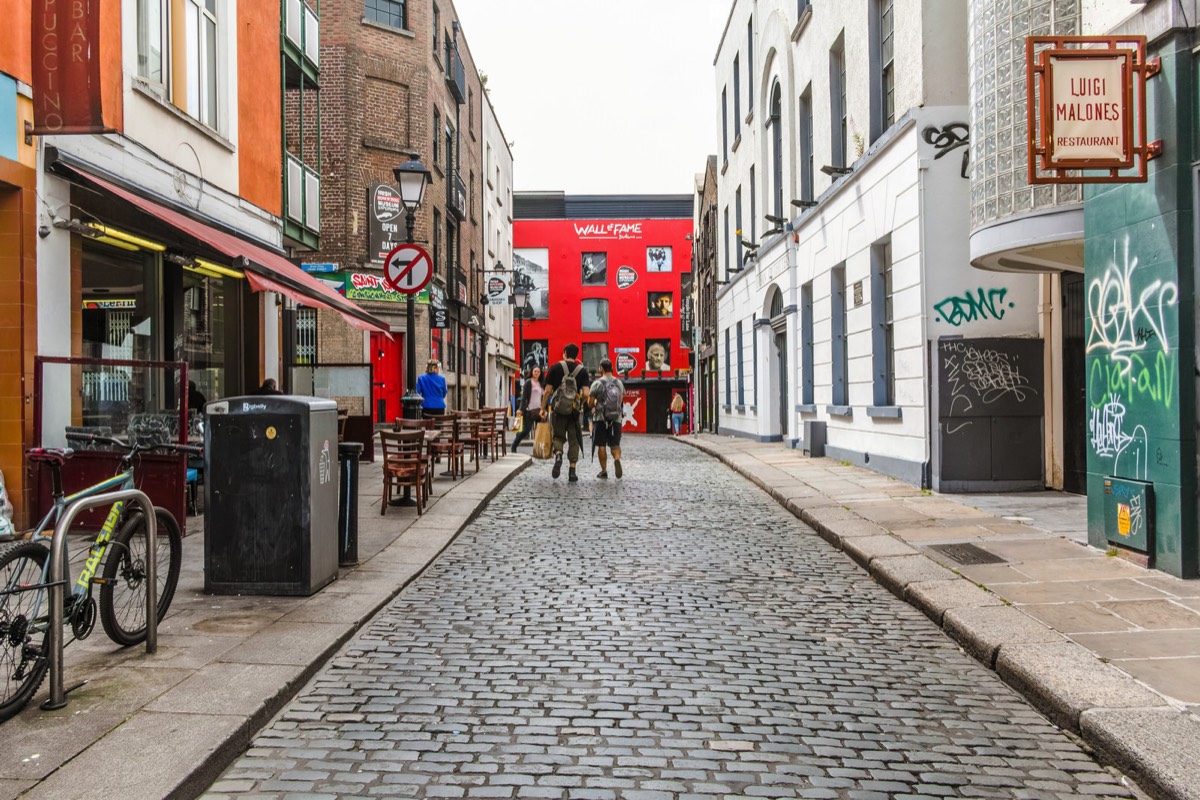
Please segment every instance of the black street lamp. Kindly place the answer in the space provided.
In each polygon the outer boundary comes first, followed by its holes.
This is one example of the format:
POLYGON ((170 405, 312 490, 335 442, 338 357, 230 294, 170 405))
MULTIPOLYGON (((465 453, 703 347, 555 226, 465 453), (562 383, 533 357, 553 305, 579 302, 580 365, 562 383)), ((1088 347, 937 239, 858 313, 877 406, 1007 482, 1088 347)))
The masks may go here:
MULTIPOLYGON (((409 160, 394 169, 394 176, 399 186, 402 201, 406 210, 407 243, 414 243, 415 216, 431 176, 417 154, 412 153, 409 160)), ((406 391, 402 399, 403 415, 405 419, 417 419, 424 399, 416 390, 416 377, 415 304, 414 292, 407 295, 406 308, 406 391)))

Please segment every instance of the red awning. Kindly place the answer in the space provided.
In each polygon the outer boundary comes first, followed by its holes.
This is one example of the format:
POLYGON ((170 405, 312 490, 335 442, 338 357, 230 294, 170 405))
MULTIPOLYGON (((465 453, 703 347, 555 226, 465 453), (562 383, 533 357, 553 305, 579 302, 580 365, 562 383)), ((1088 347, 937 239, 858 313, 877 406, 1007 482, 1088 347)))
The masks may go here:
POLYGON ((338 312, 351 325, 359 329, 389 333, 389 326, 281 256, 261 247, 197 221, 155 202, 118 187, 89 173, 79 172, 80 176, 235 260, 241 258, 248 282, 254 291, 274 291, 306 305, 321 307, 338 312))

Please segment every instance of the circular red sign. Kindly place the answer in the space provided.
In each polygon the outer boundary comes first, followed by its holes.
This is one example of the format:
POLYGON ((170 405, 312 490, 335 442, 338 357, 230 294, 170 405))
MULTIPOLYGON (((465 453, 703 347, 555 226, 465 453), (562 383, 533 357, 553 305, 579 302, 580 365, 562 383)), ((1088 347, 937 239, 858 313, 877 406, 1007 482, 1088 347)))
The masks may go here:
POLYGON ((384 265, 384 278, 388 285, 398 292, 409 295, 418 293, 431 281, 433 274, 433 264, 429 253, 416 244, 405 243, 393 248, 387 255, 384 265))

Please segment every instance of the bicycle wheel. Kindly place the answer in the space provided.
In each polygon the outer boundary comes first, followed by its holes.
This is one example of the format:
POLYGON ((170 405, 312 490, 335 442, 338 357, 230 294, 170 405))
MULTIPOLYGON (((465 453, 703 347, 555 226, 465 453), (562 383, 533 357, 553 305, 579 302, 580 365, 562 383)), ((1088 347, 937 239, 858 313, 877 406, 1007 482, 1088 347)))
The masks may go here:
MULTIPOLYGON (((101 620, 106 634, 116 643, 128 646, 144 641, 146 634, 146 612, 145 589, 147 541, 144 512, 138 511, 130 515, 111 541, 102 574, 104 582, 100 587, 99 602, 101 620)), ((182 547, 180 530, 173 516, 166 509, 156 508, 158 545, 156 549, 158 620, 162 620, 172 600, 180 572, 182 547)))
POLYGON ((0 721, 7 720, 20 712, 38 690, 48 671, 48 627, 45 623, 48 612, 48 605, 38 610, 39 603, 47 603, 44 590, 12 591, 18 587, 42 584, 44 567, 49 555, 47 547, 38 542, 26 541, 12 544, 0 552, 0 591, 9 592, 0 596, 0 721))

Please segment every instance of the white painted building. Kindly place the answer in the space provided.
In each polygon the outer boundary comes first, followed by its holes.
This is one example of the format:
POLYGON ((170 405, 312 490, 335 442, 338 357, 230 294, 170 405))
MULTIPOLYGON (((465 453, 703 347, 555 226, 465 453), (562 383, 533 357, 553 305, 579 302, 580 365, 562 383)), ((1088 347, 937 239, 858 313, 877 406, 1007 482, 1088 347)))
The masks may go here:
MULTIPOLYGON (((484 204, 485 268, 508 271, 507 279, 511 279, 513 247, 513 157, 486 90, 483 94, 484 204)), ((486 306, 485 328, 487 335, 485 404, 489 407, 508 406, 514 378, 518 368, 515 356, 513 306, 507 304, 486 306)))
POLYGON ((967 7, 961 0, 872 0, 862 3, 810 2, 806 0, 735 0, 717 52, 719 278, 728 281, 718 292, 719 432, 791 444, 924 485, 953 489, 1042 485, 1041 427, 1031 453, 1002 442, 1034 435, 1030 409, 1017 400, 1039 390, 1042 375, 1017 339, 1038 337, 1038 280, 1032 276, 996 274, 971 269, 968 244, 971 181, 965 159, 968 134, 967 7), (988 341, 952 346, 960 338, 988 341), (952 436, 971 438, 967 448, 952 436))

